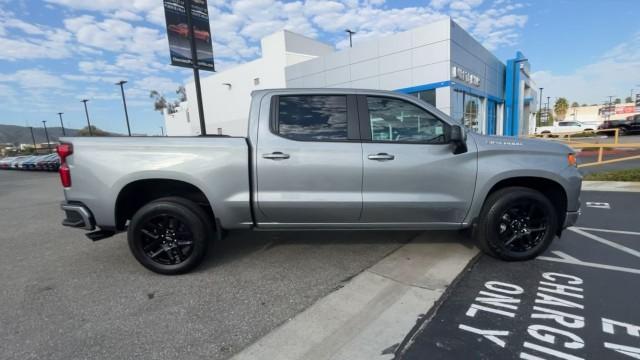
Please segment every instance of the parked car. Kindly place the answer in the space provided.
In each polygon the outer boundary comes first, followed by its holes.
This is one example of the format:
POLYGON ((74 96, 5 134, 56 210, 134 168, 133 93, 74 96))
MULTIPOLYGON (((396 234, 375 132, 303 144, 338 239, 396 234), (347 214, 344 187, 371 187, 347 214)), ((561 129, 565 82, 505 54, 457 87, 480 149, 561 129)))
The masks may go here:
POLYGON ((39 162, 37 166, 41 169, 43 170, 52 171, 57 171, 59 166, 59 159, 58 155, 54 153, 55 154, 51 154, 44 159, 39 162))
POLYGON ((2 159, 0 159, 0 169, 9 169, 11 164, 15 158, 16 157, 6 157, 2 159))
POLYGON ((35 155, 22 162, 21 167, 22 169, 27 170, 32 170, 36 169, 36 165, 38 161, 48 155, 35 155))
POLYGON ((537 134, 561 134, 576 133, 594 130, 594 126, 590 125, 586 125, 581 123, 577 121, 561 121, 552 126, 537 127, 536 131, 537 134))
POLYGON ((226 230, 241 229, 272 230, 308 229, 430 229, 451 230, 470 229, 484 253, 506 260, 526 260, 541 254, 563 229, 575 223, 579 214, 581 180, 573 150, 566 145, 541 140, 488 136, 465 131, 461 125, 428 103, 409 95, 388 91, 337 89, 303 89, 260 90, 252 92, 247 137, 213 136, 164 138, 125 137, 63 138, 58 148, 61 164, 59 172, 65 196, 63 225, 93 231, 86 235, 94 241, 128 230, 128 244, 135 258, 150 270, 166 275, 190 271, 202 261, 211 238, 221 238, 226 230))
POLYGON ((618 128, 621 135, 638 132, 640 132, 640 115, 635 115, 625 118, 627 119, 608 120, 603 122, 597 129, 613 129, 618 128))
POLYGON ((18 169, 21 163, 31 156, 16 156, 10 163, 9 168, 12 169, 18 169))

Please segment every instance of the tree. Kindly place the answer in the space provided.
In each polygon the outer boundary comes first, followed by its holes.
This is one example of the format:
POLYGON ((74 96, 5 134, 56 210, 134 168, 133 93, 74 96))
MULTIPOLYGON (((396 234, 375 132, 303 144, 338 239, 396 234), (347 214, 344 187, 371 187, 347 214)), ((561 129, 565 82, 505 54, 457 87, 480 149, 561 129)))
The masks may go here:
POLYGON ((176 94, 178 94, 178 99, 179 103, 187 101, 187 97, 186 90, 184 86, 179 86, 177 90, 176 89, 176 94))
POLYGON ((559 120, 564 120, 565 117, 567 113, 569 106, 568 102, 566 98, 561 97, 556 100, 556 101, 554 105, 554 111, 557 116, 559 120))
POLYGON ((616 98, 614 101, 614 104, 621 104, 621 100, 620 98, 616 98))
POLYGON ((175 113, 177 108, 181 102, 187 101, 186 90, 182 85, 175 91, 178 96, 178 99, 172 102, 167 100, 159 91, 153 90, 150 93, 150 98, 154 98, 154 110, 162 113, 166 110, 170 114, 175 113))
POLYGON ((89 128, 86 126, 78 131, 77 136, 110 136, 110 134, 109 133, 105 131, 100 129, 93 125, 91 125, 91 133, 89 132, 89 128))
POLYGON ((548 112, 546 108, 542 108, 542 112, 538 112, 536 115, 536 125, 537 127, 544 126, 548 126, 553 125, 554 120, 553 113, 554 112, 549 111, 548 112), (547 120, 543 119, 541 115, 547 113, 546 118, 546 119, 547 120))
POLYGON ((632 97, 630 96, 625 98, 625 103, 632 103, 633 101, 632 97))
POLYGON ((579 103, 574 101, 571 105, 572 108, 575 108, 580 106, 579 103))
POLYGON ((584 106, 585 107, 589 105, 585 103, 584 103, 580 106, 584 106))

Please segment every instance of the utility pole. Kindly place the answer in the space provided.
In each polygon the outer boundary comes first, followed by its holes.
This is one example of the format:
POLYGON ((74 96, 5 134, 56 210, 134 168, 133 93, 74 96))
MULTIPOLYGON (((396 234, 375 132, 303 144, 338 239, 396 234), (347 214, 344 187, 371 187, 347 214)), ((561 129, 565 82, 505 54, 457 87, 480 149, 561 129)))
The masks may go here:
POLYGON ((66 134, 63 122, 62 115, 64 113, 60 112, 58 113, 59 117, 62 130, 63 136, 66 136, 66 134))
POLYGON ((34 152, 37 154, 37 147, 35 138, 32 126, 29 126, 31 134, 33 144, 34 148, 34 152))
POLYGON ((82 103, 83 101, 88 127, 90 137, 91 136, 93 136, 92 132, 91 125, 87 108, 87 102, 90 100, 86 99, 81 100, 82 103))
POLYGON ((126 121, 128 133, 128 136, 131 136, 130 124, 129 121, 127 108, 124 91, 123 86, 128 81, 122 80, 115 84, 119 85, 121 89, 121 93, 124 107, 126 121))
POLYGON ((194 28, 192 23, 191 0, 184 1, 188 27, 189 31, 189 37, 191 50, 192 62, 196 92, 198 112, 201 132, 201 136, 207 135, 204 114, 203 105, 200 81, 198 59, 194 28))
POLYGON ((351 48, 352 46, 352 35, 356 33, 356 32, 349 29, 346 29, 345 32, 347 32, 349 35, 349 42, 351 48))
POLYGON ((50 152, 51 150, 50 142, 46 125, 46 121, 44 120, 42 121, 45 133, 47 144, 48 151, 50 152))

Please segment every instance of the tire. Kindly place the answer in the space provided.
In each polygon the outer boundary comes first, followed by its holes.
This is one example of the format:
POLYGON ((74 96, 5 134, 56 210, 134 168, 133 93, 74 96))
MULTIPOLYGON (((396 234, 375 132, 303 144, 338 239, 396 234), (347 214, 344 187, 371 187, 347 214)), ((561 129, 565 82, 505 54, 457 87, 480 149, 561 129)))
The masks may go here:
POLYGON ((534 258, 546 250, 556 235, 559 226, 557 212, 550 200, 540 192, 529 188, 521 187, 508 187, 492 193, 486 200, 480 215, 475 234, 476 241, 480 249, 485 253, 493 257, 508 261, 522 261, 534 258))
POLYGON ((207 252, 208 244, 213 235, 212 227, 206 213, 198 205, 191 201, 180 197, 166 197, 151 202, 145 205, 136 212, 132 218, 128 230, 128 244, 133 255, 140 263, 148 269, 159 274, 172 275, 186 273, 198 266, 204 258, 207 252))

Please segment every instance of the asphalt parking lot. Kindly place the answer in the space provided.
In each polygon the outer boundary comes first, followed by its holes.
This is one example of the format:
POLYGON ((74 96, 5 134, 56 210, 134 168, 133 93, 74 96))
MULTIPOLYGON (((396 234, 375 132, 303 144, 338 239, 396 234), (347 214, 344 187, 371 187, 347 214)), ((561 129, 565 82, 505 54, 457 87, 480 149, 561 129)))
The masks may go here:
POLYGON ((583 212, 575 228, 565 231, 561 239, 557 239, 543 257, 528 262, 506 263, 482 255, 476 263, 467 269, 440 303, 405 342, 400 359, 453 359, 464 358, 487 359, 640 359, 640 225, 639 221, 640 193, 582 192, 583 212))
POLYGON ((63 196, 56 173, 1 171, 0 176, 0 243, 4 249, 0 266, 0 359, 169 359, 220 359, 229 357, 289 319, 416 236, 416 232, 333 232, 233 233, 214 248, 204 265, 188 275, 171 277, 156 275, 140 266, 130 254, 123 235, 93 243, 85 238, 83 231, 65 228, 60 225, 62 214, 58 206, 63 196))

